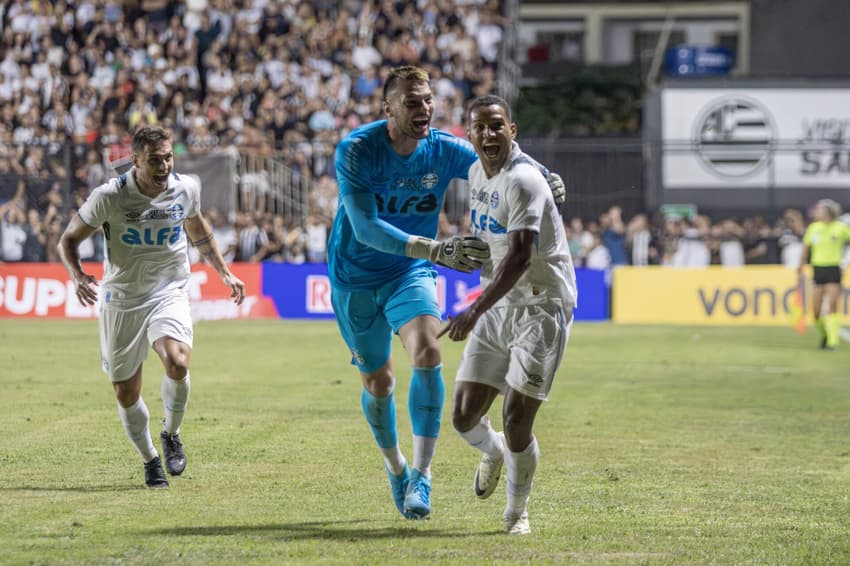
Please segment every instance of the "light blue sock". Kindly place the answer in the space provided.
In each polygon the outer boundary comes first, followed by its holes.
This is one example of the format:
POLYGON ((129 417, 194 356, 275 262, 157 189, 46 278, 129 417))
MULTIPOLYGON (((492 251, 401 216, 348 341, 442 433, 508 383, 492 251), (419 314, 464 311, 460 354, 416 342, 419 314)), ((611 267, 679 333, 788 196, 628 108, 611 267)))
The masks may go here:
POLYGON ((363 388, 361 399, 361 403, 364 415, 371 428, 378 446, 382 449, 392 448, 398 445, 398 440, 396 426, 396 415, 393 392, 383 398, 378 398, 371 394, 367 389, 363 388))
POLYGON ((435 367, 427 368, 413 368, 408 401, 413 433, 416 436, 435 438, 439 435, 442 411, 445 399, 445 389, 441 372, 442 364, 435 367))

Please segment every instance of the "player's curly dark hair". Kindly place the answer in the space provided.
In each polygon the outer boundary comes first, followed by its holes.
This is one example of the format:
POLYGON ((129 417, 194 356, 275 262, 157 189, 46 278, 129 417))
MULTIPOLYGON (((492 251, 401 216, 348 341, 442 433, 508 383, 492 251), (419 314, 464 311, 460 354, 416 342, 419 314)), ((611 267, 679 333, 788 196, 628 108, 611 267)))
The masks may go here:
POLYGON ((166 129, 160 126, 145 126, 138 129, 133 136, 132 143, 132 150, 134 154, 141 155, 149 146, 158 144, 164 141, 172 141, 171 133, 166 129))
POLYGON ((487 106, 496 105, 504 109, 509 121, 512 121, 512 112, 509 103, 504 99, 495 95, 484 95, 475 98, 468 103, 467 108, 467 119, 468 123, 472 111, 476 108, 487 106))

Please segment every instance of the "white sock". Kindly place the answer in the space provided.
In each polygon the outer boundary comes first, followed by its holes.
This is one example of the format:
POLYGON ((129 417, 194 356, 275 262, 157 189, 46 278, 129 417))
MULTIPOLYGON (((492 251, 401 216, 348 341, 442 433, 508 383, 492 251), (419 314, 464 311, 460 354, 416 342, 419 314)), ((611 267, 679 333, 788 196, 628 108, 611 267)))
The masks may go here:
POLYGON ((394 447, 388 448, 382 448, 380 449, 383 455, 385 463, 389 470, 394 475, 398 475, 403 471, 406 461, 397 443, 394 447))
POLYGON ((164 407, 165 421, 164 429, 169 435, 177 434, 183 419, 188 402, 190 390, 190 377, 188 372, 182 380, 174 380, 164 375, 161 390, 162 399, 164 407))
POLYGON ((483 419, 467 432, 459 432, 459 435, 471 446, 481 451, 494 459, 503 459, 504 451, 502 440, 496 432, 490 425, 488 420, 483 419))
POLYGON ((533 480, 539 458, 539 449, 535 436, 532 441, 526 449, 517 453, 509 450, 505 450, 505 463, 507 471, 507 503, 505 515, 518 515, 526 510, 529 497, 532 488, 533 480))
POLYGON ((136 403, 131 407, 125 408, 118 404, 118 411, 126 433, 131 442, 135 447, 139 454, 146 463, 158 456, 157 452, 153 445, 149 429, 149 412, 142 398, 140 396, 136 403))
POLYGON ((430 464, 435 454, 437 438, 431 437, 418 436, 413 435, 413 468, 418 469, 422 475, 430 478, 431 474, 430 469, 430 464))

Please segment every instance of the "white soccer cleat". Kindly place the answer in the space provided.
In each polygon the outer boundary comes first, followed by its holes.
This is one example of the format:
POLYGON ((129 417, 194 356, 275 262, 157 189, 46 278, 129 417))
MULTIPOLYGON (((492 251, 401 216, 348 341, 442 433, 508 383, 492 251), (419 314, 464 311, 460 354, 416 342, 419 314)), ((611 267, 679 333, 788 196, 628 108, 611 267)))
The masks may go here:
POLYGON ((523 511, 520 515, 507 515, 503 516, 505 532, 512 535, 525 535, 530 534, 531 530, 527 511, 523 511))
POLYGON ((473 486, 475 495, 480 499, 485 499, 491 496, 498 484, 502 467, 503 466, 504 458, 495 459, 484 453, 475 471, 473 486))
MULTIPOLYGON (((473 489, 477 498, 484 499, 490 497, 497 487, 501 472, 502 467, 505 457, 495 458, 485 453, 481 459, 475 471, 473 483, 473 489)), ((482 423, 489 427, 489 417, 485 414, 481 419, 482 423)), ((498 433, 500 444, 504 446, 505 442, 503 433, 498 433)))

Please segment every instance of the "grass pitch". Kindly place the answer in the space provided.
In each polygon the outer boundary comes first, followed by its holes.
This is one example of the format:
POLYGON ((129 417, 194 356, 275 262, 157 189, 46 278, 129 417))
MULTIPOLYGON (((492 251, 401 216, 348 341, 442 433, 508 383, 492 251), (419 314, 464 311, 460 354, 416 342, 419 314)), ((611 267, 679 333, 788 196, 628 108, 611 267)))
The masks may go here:
MULTIPOLYGON (((447 564, 572 563, 731 564, 850 563, 850 405, 847 346, 835 353, 817 351, 813 334, 802 338, 785 328, 632 327, 603 324, 577 324, 550 401, 541 410, 536 431, 542 452, 530 508, 532 535, 512 538, 500 533, 503 485, 490 500, 477 501, 470 490, 478 455, 452 431, 448 402, 435 464, 432 519, 422 522, 404 521, 393 506, 381 460, 359 407, 360 383, 333 324, 280 321, 198 323, 192 362, 192 397, 183 430, 189 464, 167 491, 144 490, 141 464, 121 429, 111 388, 100 368, 95 322, 1 321, 0 333, 0 564, 142 564, 174 562, 184 564, 378 564, 416 561, 447 564)), ((410 430, 406 406, 409 372, 404 351, 396 341, 394 356, 399 379, 398 416, 403 451, 410 457, 410 430)), ((155 423, 162 414, 159 392, 162 370, 153 352, 146 363, 143 393, 155 423)), ((444 342, 444 366, 449 400, 461 345, 444 342)), ((500 424, 498 409, 490 417, 500 424)))

